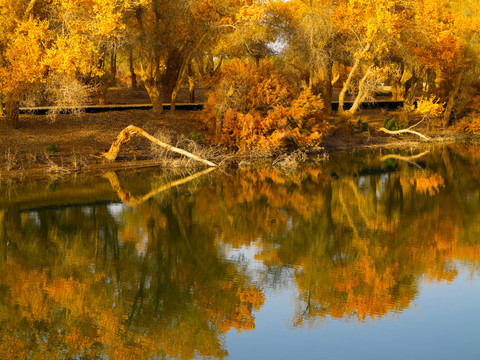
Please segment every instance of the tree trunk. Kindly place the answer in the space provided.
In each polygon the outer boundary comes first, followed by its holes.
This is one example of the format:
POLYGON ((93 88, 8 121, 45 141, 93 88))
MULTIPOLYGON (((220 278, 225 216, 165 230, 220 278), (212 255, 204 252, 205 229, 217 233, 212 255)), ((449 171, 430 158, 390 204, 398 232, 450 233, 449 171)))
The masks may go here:
POLYGON ((111 77, 111 81, 114 82, 116 78, 117 72, 117 53, 115 49, 112 51, 111 58, 110 67, 111 77))
POLYGON ((333 87, 332 82, 332 78, 333 62, 329 62, 323 70, 323 78, 321 82, 321 88, 320 90, 325 107, 325 112, 329 115, 331 114, 332 110, 333 87))
POLYGON ((98 96, 98 103, 99 105, 103 105, 105 104, 106 96, 110 83, 110 78, 109 75, 107 79, 106 77, 102 82, 99 87, 98 96))
POLYGON ((195 103, 195 90, 196 84, 195 86, 195 81, 194 77, 190 76, 188 76, 189 90, 189 99, 190 103, 195 103))
POLYGON ((402 76, 401 82, 403 85, 404 100, 406 105, 408 105, 412 104, 415 98, 419 78, 418 78, 417 74, 412 71, 405 69, 404 73, 402 76))
POLYGON ((188 68, 196 51, 200 46, 206 36, 206 34, 196 42, 195 46, 189 48, 189 50, 181 49, 173 51, 167 60, 167 66, 164 81, 165 79, 164 87, 167 91, 165 95, 166 96, 170 95, 171 101, 171 111, 175 111, 176 97, 188 68))
POLYGON ((403 95, 401 83, 398 81, 396 80, 392 83, 391 87, 392 97, 392 101, 399 101, 403 99, 403 95))
POLYGON ((443 126, 446 127, 450 122, 453 109, 455 105, 455 101, 460 89, 461 84, 463 79, 464 71, 461 71, 458 75, 454 82, 454 83, 453 87, 448 96, 448 98, 445 109, 443 117, 443 126))
POLYGON ((4 107, 4 97, 3 93, 0 88, 0 117, 4 117, 5 116, 4 107))
POLYGON ((137 82, 136 75, 134 67, 133 50, 134 49, 130 48, 129 53, 129 66, 131 77, 131 88, 133 89, 137 89, 137 82))
POLYGON ((105 61, 103 67, 105 72, 103 76, 101 77, 99 86, 98 95, 98 105, 104 105, 106 100, 106 95, 110 86, 113 84, 116 78, 117 68, 117 54, 115 49, 113 49, 110 55, 110 68, 108 72, 105 61))
POLYGON ((369 94, 368 93, 364 88, 365 81, 370 77, 371 73, 372 65, 367 70, 365 74, 361 80, 360 80, 358 88, 358 93, 352 106, 347 112, 349 116, 353 116, 354 114, 358 109, 361 104, 369 94))
POLYGON ((19 126, 19 102, 18 97, 12 94, 7 93, 5 96, 5 102, 6 118, 8 127, 12 128, 13 129, 17 129, 19 126))
POLYGON ((173 51, 168 58, 166 62, 166 69, 162 81, 164 92, 164 98, 168 101, 173 101, 171 108, 171 110, 175 111, 176 94, 177 96, 178 89, 175 91, 178 80, 183 63, 181 54, 177 51, 173 51))
POLYGON ((188 65, 191 61, 191 57, 189 56, 185 58, 185 59, 182 63, 179 69, 177 76, 176 82, 174 88, 172 92, 171 103, 171 107, 170 109, 172 112, 175 111, 176 99, 179 90, 184 77, 187 70, 188 65))
POLYGON ((314 51, 315 51, 314 44, 314 29, 313 22, 314 24, 313 15, 313 1, 311 0, 309 2, 309 8, 310 12, 309 13, 310 17, 309 26, 309 47, 310 53, 308 54, 309 56, 309 73, 308 86, 310 90, 313 90, 315 74, 314 51))
POLYGON ((149 95, 154 110, 158 111, 163 112, 163 92, 160 86, 157 85, 153 79, 148 80, 148 78, 146 82, 145 80, 145 87, 149 95))
POLYGON ((350 72, 345 82, 339 95, 339 102, 338 113, 343 116, 345 115, 344 106, 344 98, 349 86, 354 74, 359 66, 363 55, 370 49, 371 44, 369 43, 368 43, 361 53, 357 58, 354 63, 350 72))
POLYGON ((434 70, 432 69, 428 69, 427 71, 426 90, 426 96, 430 98, 433 93, 434 93, 436 86, 435 87, 436 81, 436 74, 434 70))
POLYGON ((207 60, 205 64, 205 73, 209 74, 213 74, 215 72, 215 68, 213 55, 209 54, 207 57, 207 60))
POLYGON ((130 125, 122 130, 115 140, 113 142, 108 152, 102 155, 107 159, 111 161, 116 159, 120 150, 121 145, 131 140, 132 137, 137 136, 142 136, 146 138, 155 144, 168 150, 182 155, 203 163, 209 166, 213 166, 214 167, 219 166, 214 163, 193 154, 187 151, 173 146, 169 144, 163 142, 159 140, 155 137, 149 134, 142 129, 132 125, 130 125))
POLYGON ((415 100, 416 92, 417 87, 419 79, 417 76, 417 74, 405 68, 404 74, 401 80, 402 87, 402 91, 404 95, 404 104, 403 109, 405 110, 401 113, 400 118, 401 122, 408 124, 409 122, 409 117, 415 100))

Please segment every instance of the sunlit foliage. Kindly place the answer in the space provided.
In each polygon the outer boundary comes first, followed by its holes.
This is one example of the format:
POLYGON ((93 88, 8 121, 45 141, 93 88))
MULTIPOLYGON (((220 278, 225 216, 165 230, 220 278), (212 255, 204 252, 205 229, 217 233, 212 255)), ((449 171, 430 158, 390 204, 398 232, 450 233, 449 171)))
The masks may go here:
MULTIPOLYGON (((20 103, 36 92, 41 91, 46 92, 59 90, 46 87, 46 85, 56 85, 55 81, 47 81, 58 77, 64 77, 73 83, 101 75, 102 71, 100 65, 103 60, 103 49, 110 40, 119 37, 122 27, 120 20, 123 1, 107 0, 79 1, 75 0, 69 1, 24 0, 18 1, 1 0, 0 5, 0 26, 3 32, 0 41, 0 90, 4 94, 7 119, 10 127, 16 128, 18 124, 18 108, 20 103)), ((77 102, 86 99, 78 99, 79 93, 70 92, 77 102)), ((59 96, 52 96, 52 100, 57 100, 59 96)))
POLYGON ((322 100, 308 89, 301 91, 294 83, 290 77, 277 68, 270 61, 264 61, 258 66, 245 62, 235 60, 223 66, 215 92, 211 94, 204 114, 207 124, 215 129, 217 141, 222 144, 243 149, 248 149, 256 147, 280 147, 292 144, 299 146, 315 146, 319 144, 325 132, 329 127, 320 112, 324 106, 322 100))

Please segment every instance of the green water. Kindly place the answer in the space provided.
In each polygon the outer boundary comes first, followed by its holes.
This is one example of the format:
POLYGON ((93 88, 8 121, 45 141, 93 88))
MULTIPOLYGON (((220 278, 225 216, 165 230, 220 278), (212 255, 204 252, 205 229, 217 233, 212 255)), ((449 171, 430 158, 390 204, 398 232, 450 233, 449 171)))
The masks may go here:
MULTIPOLYGON (((176 173, 155 170, 7 183, 0 185, 0 359, 105 359, 222 358, 241 359, 480 359, 480 147, 454 146, 433 150, 417 158, 381 159, 387 152, 339 153, 323 162, 304 164, 296 171, 259 167, 212 171, 206 174, 176 173)), ((414 150, 395 154, 410 156, 423 152, 414 150)))

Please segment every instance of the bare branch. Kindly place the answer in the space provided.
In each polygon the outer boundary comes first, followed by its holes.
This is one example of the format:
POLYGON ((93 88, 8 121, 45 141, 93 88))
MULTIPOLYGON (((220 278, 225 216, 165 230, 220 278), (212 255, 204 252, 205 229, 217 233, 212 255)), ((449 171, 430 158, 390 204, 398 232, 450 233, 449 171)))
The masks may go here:
POLYGON ((34 7, 37 0, 31 0, 25 12, 24 17, 26 19, 28 19, 32 12, 34 7))
POLYGON ((203 163, 209 166, 216 167, 218 165, 207 160, 201 158, 191 153, 162 142, 155 137, 149 134, 142 129, 132 125, 130 125, 121 132, 113 142, 109 151, 102 155, 107 159, 112 161, 116 159, 120 150, 121 145, 129 141, 132 137, 137 136, 142 136, 148 139, 153 143, 166 149, 170 151, 175 152, 193 159, 203 163))
POLYGON ((416 135, 428 141, 432 140, 428 137, 418 132, 408 129, 404 129, 393 131, 391 131, 383 127, 378 130, 388 134, 395 135, 406 133, 408 133, 416 135))

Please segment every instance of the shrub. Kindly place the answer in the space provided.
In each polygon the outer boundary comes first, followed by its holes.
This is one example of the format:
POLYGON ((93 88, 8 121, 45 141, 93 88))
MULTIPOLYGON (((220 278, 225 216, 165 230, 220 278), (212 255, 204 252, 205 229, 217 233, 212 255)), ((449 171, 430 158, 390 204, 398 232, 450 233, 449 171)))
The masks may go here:
POLYGON ((289 77, 283 73, 269 61, 262 61, 259 66, 238 60, 234 60, 224 66, 216 84, 216 90, 210 94, 203 116, 207 124, 216 134, 216 141, 220 144, 241 149, 281 147, 291 144, 301 147, 316 146, 321 142, 322 136, 330 125, 322 118, 321 111, 324 107, 323 101, 308 90, 300 91, 289 77))
POLYGON ((476 134, 480 134, 480 115, 471 114, 470 115, 463 118, 450 127, 451 130, 462 132, 472 133, 476 134))
POLYGON ((53 154, 59 153, 58 152, 58 151, 55 145, 56 144, 51 143, 53 144, 48 145, 46 149, 49 152, 53 154))
POLYGON ((438 99, 434 97, 430 98, 426 98, 422 97, 417 102, 417 107, 415 113, 420 114, 423 118, 430 119, 434 119, 439 117, 443 114, 445 103, 440 103, 438 99))
POLYGON ((358 119, 358 121, 350 121, 348 124, 349 127, 351 132, 354 134, 359 134, 365 132, 367 132, 369 127, 368 126, 368 122, 361 120, 363 119, 358 119))
POLYGON ((396 117, 388 117, 390 118, 386 118, 384 121, 383 127, 388 130, 392 131, 399 130, 405 128, 405 126, 401 123, 400 123, 396 117))

